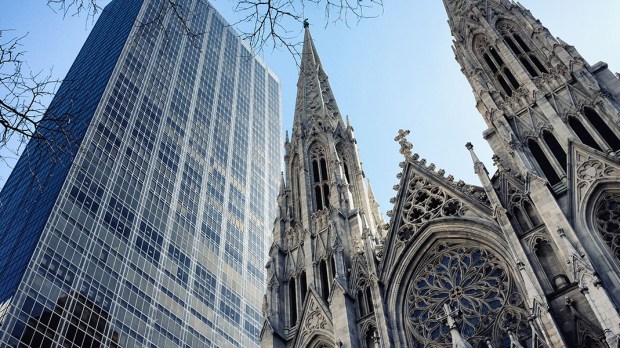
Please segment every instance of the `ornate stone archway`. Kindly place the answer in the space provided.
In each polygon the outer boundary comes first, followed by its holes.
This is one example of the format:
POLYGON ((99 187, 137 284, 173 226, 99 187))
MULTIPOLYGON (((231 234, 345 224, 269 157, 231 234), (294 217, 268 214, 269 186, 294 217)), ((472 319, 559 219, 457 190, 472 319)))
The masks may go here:
POLYGON ((307 346, 309 348, 333 348, 335 345, 333 341, 328 337, 325 335, 315 335, 309 342, 307 346))

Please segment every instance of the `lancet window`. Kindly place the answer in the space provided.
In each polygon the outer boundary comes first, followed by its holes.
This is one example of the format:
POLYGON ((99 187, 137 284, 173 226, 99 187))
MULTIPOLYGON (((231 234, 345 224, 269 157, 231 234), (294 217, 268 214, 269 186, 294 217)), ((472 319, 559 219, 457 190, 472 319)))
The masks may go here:
POLYGON ((530 138, 527 142, 528 147, 534 158, 538 164, 543 173, 551 185, 555 185, 561 181, 560 177, 556 171, 556 170, 538 142, 534 139, 530 138))
POLYGON ((615 257, 620 260, 620 193, 616 192, 603 194, 595 208, 594 222, 595 226, 601 237, 615 257))
POLYGON ((289 279, 288 286, 288 297, 289 325, 292 327, 297 324, 298 316, 299 312, 303 306, 304 300, 306 296, 307 292, 307 283, 306 272, 302 271, 297 278, 294 276, 289 279))
POLYGON ((320 285, 321 295, 324 300, 327 301, 329 296, 330 289, 332 282, 336 275, 336 267, 335 262, 334 255, 330 255, 325 258, 321 259, 318 264, 318 270, 320 285))
MULTIPOLYGON (((358 318, 363 319, 373 313, 374 313, 374 304, 372 299, 371 284, 367 270, 360 265, 365 264, 363 257, 360 257, 355 263, 357 267, 353 268, 356 270, 352 272, 351 283, 351 287, 350 289, 351 293, 355 295, 358 312, 358 318)), ((366 327, 366 331, 370 327, 366 327)), ((361 254, 356 255, 360 256, 361 254)))
POLYGON ((545 130, 542 134, 542 138, 547 146, 551 151, 554 157, 559 164, 561 169, 565 171, 567 166, 567 162, 566 153, 554 135, 550 132, 545 130))
POLYGON ((568 278, 566 276, 554 249, 547 240, 540 238, 536 240, 534 247, 534 251, 541 266, 551 284, 555 290, 562 288, 569 284, 568 278))
POLYGON ((293 183, 292 182, 293 192, 293 205, 298 219, 301 220, 302 216, 302 212, 301 203, 302 205, 301 193, 300 176, 301 170, 299 162, 299 157, 295 156, 293 161, 291 175, 293 183))
POLYGON ((497 28, 507 45, 520 62, 531 77, 537 77, 544 73, 548 73, 548 71, 536 54, 526 42, 523 37, 519 32, 516 25, 508 21, 500 21, 497 26, 497 28))
POLYGON ((329 283, 329 277, 328 273, 327 264, 325 260, 324 259, 319 262, 319 273, 321 289, 321 295, 324 300, 327 301, 329 297, 329 290, 330 292, 329 283))
POLYGON ((311 151, 313 186, 315 202, 315 207, 317 211, 329 207, 329 181, 326 158, 324 148, 319 145, 314 145, 311 151))
POLYGON ((483 64, 487 67, 488 71, 500 87, 504 95, 509 97, 521 86, 514 75, 500 55, 498 51, 488 40, 488 39, 482 36, 477 36, 474 40, 474 48, 479 59, 485 63, 483 64))
POLYGON ((365 348, 378 348, 380 347, 379 342, 379 338, 378 333, 375 327, 371 325, 367 330, 364 336, 364 338, 365 348))
POLYGON ((426 254, 416 266, 403 295, 403 320, 408 341, 407 347, 442 346, 451 342, 449 328, 443 322, 445 305, 459 313, 459 331, 474 347, 484 343, 488 338, 493 346, 503 347, 510 330, 521 343, 531 338, 531 327, 528 322, 528 312, 517 282, 504 261, 492 250, 480 244, 462 241, 437 243, 426 252, 426 254))
POLYGON ((620 149, 620 139, 612 129, 608 125, 603 119, 596 110, 590 107, 583 107, 583 113, 585 117, 607 143, 613 151, 620 149))
POLYGON ((525 233, 541 225, 542 223, 538 213, 527 197, 520 193, 516 189, 512 188, 509 190, 510 200, 510 211, 513 217, 516 221, 521 232, 525 233))
POLYGON ((347 161, 343 161, 343 167, 345 178, 347 182, 347 183, 351 183, 350 178, 350 176, 347 161))
POLYGON ((579 120, 578 118, 573 116, 568 116, 568 124, 575 133, 581 142, 598 150, 603 151, 599 145, 586 128, 579 120))
POLYGON ((348 157, 344 148, 341 142, 336 147, 338 155, 342 165, 343 173, 345 177, 346 182, 351 185, 351 177, 350 173, 348 157))
POLYGON ((307 292, 307 281, 306 272, 304 271, 303 270, 300 274, 299 279, 301 294, 301 304, 303 305, 307 292))
POLYGON ((374 312, 374 306, 371 293, 370 287, 367 283, 366 286, 358 288, 356 296, 360 319, 374 312))
POLYGON ((289 281, 289 287, 288 285, 289 293, 289 311, 290 325, 291 327, 296 325, 297 319, 297 303, 296 296, 297 292, 296 287, 296 282, 294 277, 292 277, 289 281))

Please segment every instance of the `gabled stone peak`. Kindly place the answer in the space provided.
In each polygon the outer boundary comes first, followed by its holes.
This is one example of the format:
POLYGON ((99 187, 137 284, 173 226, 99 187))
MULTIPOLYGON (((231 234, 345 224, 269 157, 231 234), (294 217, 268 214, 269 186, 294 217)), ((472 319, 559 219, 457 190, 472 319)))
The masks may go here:
MULTIPOLYGON (((454 175, 446 175, 445 169, 437 169, 434 163, 427 164, 427 160, 421 157, 416 153, 412 153, 412 144, 405 138, 410 132, 407 130, 399 130, 399 134, 393 139, 401 145, 400 153, 405 157, 405 161, 400 162, 399 166, 403 168, 403 172, 397 174, 397 178, 400 180, 406 171, 407 165, 411 165, 415 171, 429 178, 436 180, 440 185, 457 190, 470 197, 475 201, 488 207, 492 206, 491 205, 483 187, 468 184, 461 180, 455 180, 454 175)), ((399 191, 401 185, 395 185, 394 190, 399 191)), ((398 198, 392 198, 391 203, 395 203, 398 198)))
POLYGON ((305 30, 304 42, 299 78, 297 84, 297 95, 293 131, 293 137, 303 135, 309 132, 324 131, 334 131, 340 125, 342 129, 346 129, 338 108, 328 80, 328 77, 323 68, 313 40, 308 27, 306 25, 305 30))

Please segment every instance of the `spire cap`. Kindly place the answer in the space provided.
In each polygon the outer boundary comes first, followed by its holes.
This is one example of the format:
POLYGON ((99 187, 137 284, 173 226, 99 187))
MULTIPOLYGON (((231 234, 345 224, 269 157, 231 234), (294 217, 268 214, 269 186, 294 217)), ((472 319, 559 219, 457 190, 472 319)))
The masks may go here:
POLYGON ((475 164, 481 163, 474 150, 474 147, 472 143, 471 142, 467 142, 465 145, 465 146, 469 151, 472 158, 472 160, 474 163, 475 164))

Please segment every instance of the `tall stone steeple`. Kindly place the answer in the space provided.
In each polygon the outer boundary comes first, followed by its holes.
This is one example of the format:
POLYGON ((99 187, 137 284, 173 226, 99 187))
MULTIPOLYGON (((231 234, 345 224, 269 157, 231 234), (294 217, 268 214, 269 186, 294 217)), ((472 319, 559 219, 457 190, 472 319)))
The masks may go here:
POLYGON ((455 56, 472 87, 477 105, 489 128, 483 133, 495 153, 496 172, 491 176, 470 145, 466 144, 482 186, 468 185, 416 155, 404 129, 395 138, 401 146, 402 161, 387 233, 360 162, 352 127, 343 121, 307 26, 301 65, 292 138, 285 143, 285 170, 278 199, 279 215, 275 221, 267 268, 268 282, 264 311, 266 321, 260 336, 262 347, 502 347, 550 348, 555 347, 618 347, 620 331, 620 165, 620 80, 601 62, 590 66, 573 47, 554 37, 522 6, 510 0, 444 0, 453 36, 455 56))
POLYGON ((588 64, 575 48, 556 38, 523 6, 509 0, 444 0, 454 41, 455 56, 472 87, 478 108, 489 128, 484 135, 495 152, 505 161, 511 158, 509 165, 520 173, 533 172, 546 179, 554 188, 555 194, 567 190, 567 162, 570 143, 580 143, 614 157, 620 155, 620 142, 619 111, 620 86, 617 78, 602 62, 592 65, 588 64))
MULTIPOLYGON (((509 240, 518 241, 527 258, 518 262, 535 272, 535 287, 542 290, 550 308, 560 329, 563 344, 573 347, 593 346, 597 336, 603 336, 610 346, 618 346, 620 291, 620 226, 620 170, 620 81, 603 62, 591 65, 571 46, 553 35, 525 7, 511 0, 444 0, 453 37, 455 57, 472 87, 477 107, 489 128, 483 133, 494 152, 498 171, 490 180, 481 175, 485 189, 497 191, 493 195, 501 208, 494 216, 507 216, 514 228, 506 233, 509 240)), ((548 312, 544 309, 533 314, 543 319, 548 312)), ((550 320, 541 326, 550 328, 555 326, 550 320)))
POLYGON ((319 58, 307 24, 306 24, 292 136, 285 144, 285 177, 278 200, 279 214, 274 224, 272 244, 267 265, 268 283, 264 309, 266 320, 261 335, 261 347, 333 347, 339 344, 345 347, 372 347, 387 336, 380 291, 377 284, 375 246, 384 235, 384 222, 363 172, 352 127, 344 122, 338 108, 327 77, 319 58))

